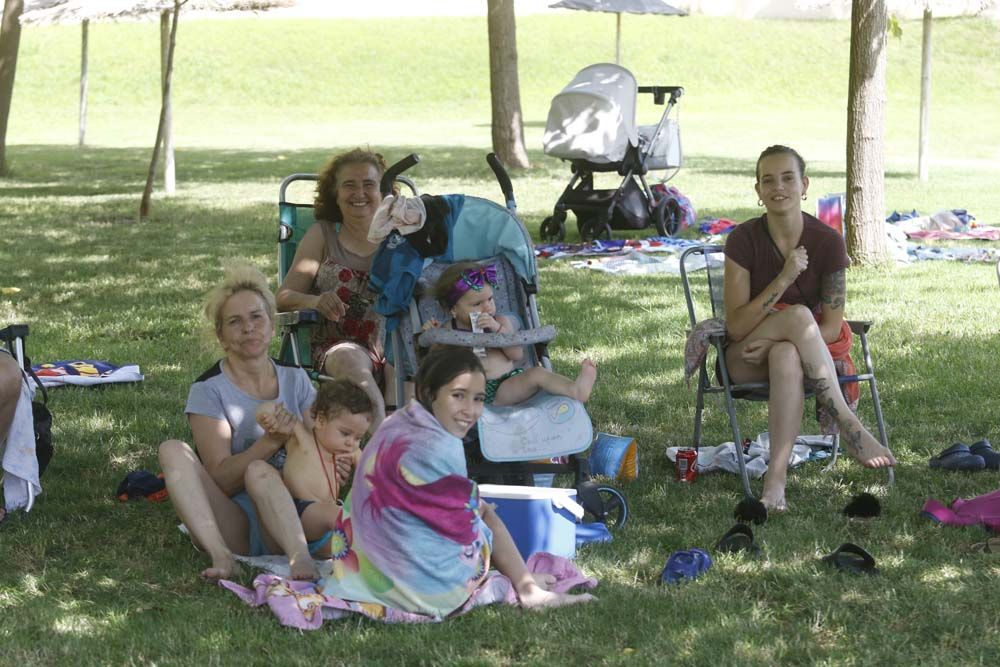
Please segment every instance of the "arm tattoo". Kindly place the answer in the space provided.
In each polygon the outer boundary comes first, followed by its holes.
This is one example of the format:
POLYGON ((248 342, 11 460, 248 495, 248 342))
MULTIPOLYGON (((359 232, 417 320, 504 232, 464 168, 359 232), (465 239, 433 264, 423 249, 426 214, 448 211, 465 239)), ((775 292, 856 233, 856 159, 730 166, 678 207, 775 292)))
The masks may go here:
POLYGON ((771 307, 777 300, 779 295, 776 291, 766 300, 762 306, 763 311, 768 311, 771 307))
POLYGON ((846 299, 846 270, 843 269, 836 272, 824 275, 821 280, 821 292, 820 297, 822 302, 834 309, 843 309, 846 299))

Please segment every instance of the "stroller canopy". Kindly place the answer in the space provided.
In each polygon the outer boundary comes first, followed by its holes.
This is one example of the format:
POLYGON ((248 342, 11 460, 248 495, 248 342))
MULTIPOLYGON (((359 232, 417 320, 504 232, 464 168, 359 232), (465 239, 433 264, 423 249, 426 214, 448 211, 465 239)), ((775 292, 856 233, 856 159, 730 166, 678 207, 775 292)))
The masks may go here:
POLYGON ((563 159, 583 159, 597 163, 611 163, 623 160, 629 146, 638 146, 636 115, 637 83, 631 72, 621 66, 606 63, 592 65, 582 69, 564 89, 553 98, 547 120, 543 141, 544 153, 563 159))

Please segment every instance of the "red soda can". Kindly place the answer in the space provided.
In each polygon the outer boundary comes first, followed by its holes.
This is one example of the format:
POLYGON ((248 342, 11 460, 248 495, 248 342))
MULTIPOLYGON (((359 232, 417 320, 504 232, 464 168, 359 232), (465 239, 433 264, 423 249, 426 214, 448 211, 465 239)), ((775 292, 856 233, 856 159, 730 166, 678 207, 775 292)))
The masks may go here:
POLYGON ((675 462, 675 472, 676 480, 682 482, 692 482, 696 479, 697 473, 696 469, 697 453, 696 449, 687 448, 678 450, 675 462))

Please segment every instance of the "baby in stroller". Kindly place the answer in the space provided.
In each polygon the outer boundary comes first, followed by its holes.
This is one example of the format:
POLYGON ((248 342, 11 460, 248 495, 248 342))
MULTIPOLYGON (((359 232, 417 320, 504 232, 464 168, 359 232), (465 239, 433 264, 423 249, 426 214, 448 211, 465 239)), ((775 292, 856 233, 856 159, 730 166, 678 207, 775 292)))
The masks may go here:
MULTIPOLYGON (((508 316, 497 315, 493 291, 497 284, 497 270, 494 264, 481 265, 475 262, 461 262, 452 265, 441 274, 433 289, 433 295, 452 318, 442 323, 435 319, 428 320, 423 326, 424 331, 432 328, 447 327, 458 330, 492 333, 513 333, 517 327, 508 316)), ((589 398, 597 377, 596 365, 588 358, 583 360, 577 378, 573 380, 557 374, 543 367, 515 368, 515 363, 521 361, 524 355, 524 348, 519 345, 501 348, 484 348, 481 353, 486 374, 486 403, 501 406, 516 405, 528 399, 542 389, 550 394, 570 397, 584 404, 589 398)))

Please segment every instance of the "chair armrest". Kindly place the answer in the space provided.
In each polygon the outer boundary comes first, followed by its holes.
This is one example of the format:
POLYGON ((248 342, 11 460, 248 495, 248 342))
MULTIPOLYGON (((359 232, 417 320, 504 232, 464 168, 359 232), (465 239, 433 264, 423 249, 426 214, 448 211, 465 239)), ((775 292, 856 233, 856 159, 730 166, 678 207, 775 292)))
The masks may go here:
POLYGON ((867 334, 873 324, 873 321, 857 320, 847 320, 849 327, 853 333, 858 335, 867 334))
POLYGON ((276 313, 275 324, 280 328, 295 328, 301 325, 307 325, 319 323, 320 315, 317 310, 309 309, 304 310, 283 312, 276 313))
POLYGON ((551 325, 546 325, 538 328, 523 330, 507 333, 477 333, 458 331, 448 328, 433 328, 423 332, 418 337, 418 342, 423 347, 429 347, 434 344, 470 347, 500 348, 550 342, 556 335, 555 328, 551 325))

